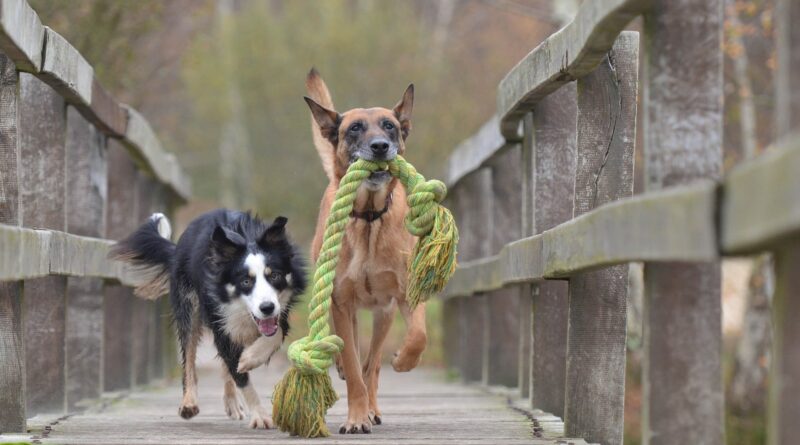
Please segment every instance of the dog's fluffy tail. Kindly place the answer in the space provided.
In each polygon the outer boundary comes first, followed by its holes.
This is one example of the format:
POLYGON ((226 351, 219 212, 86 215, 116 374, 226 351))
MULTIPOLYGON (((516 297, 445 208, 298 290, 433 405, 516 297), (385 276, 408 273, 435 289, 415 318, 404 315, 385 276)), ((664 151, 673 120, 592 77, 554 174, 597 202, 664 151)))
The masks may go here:
POLYGON ((175 253, 176 245, 170 241, 171 233, 171 227, 169 221, 163 213, 154 213, 148 220, 129 236, 115 244, 109 256, 110 258, 132 264, 143 272, 142 283, 137 285, 134 292, 136 296, 149 300, 154 300, 169 292, 169 282, 171 266, 175 253))
MULTIPOLYGON (((325 173, 331 180, 335 180, 334 168, 335 156, 335 148, 326 138, 322 136, 319 125, 312 115, 311 122, 313 139, 315 147, 320 157, 325 173)), ((306 79, 306 87, 308 96, 320 105, 330 110, 335 110, 334 105, 329 90, 316 69, 312 68, 309 72, 306 79)))

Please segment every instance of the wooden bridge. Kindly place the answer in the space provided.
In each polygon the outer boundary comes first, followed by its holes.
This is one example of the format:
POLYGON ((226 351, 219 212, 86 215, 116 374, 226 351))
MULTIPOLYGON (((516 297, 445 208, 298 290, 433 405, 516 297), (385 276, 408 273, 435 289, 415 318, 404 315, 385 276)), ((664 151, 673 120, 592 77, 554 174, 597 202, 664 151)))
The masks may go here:
MULTIPOLYGON (((773 148, 722 177, 722 0, 586 0, 573 21, 530 52, 499 84, 496 116, 453 151, 448 172, 449 202, 461 226, 460 267, 443 296, 446 361, 467 385, 446 382, 439 373, 424 370, 384 379, 387 425, 376 428, 371 436, 337 436, 312 442, 447 443, 623 443, 627 284, 630 263, 643 263, 645 291, 643 437, 646 444, 720 444, 724 442, 721 354, 720 259, 771 251, 777 260, 769 412, 769 444, 794 444, 800 436, 800 154, 800 33, 800 4, 791 0, 777 0, 777 134, 773 148), (644 193, 634 197, 633 159, 638 130, 644 145, 644 193), (623 30, 638 16, 645 18, 643 36, 623 30)), ((0 217, 0 440, 64 443, 242 443, 287 442, 281 432, 251 432, 222 416, 219 387, 201 385, 201 403, 209 409, 188 423, 175 416, 176 385, 167 378, 175 367, 175 346, 160 305, 132 298, 130 273, 105 259, 109 245, 152 211, 173 209, 190 197, 190 187, 174 158, 163 150, 147 122, 135 110, 115 102, 95 79, 92 68, 69 43, 43 24, 24 0, 0 0, 0 217)), ((264 387, 272 384, 277 370, 257 375, 264 387)), ((340 401, 328 417, 334 423, 344 410, 340 401)))

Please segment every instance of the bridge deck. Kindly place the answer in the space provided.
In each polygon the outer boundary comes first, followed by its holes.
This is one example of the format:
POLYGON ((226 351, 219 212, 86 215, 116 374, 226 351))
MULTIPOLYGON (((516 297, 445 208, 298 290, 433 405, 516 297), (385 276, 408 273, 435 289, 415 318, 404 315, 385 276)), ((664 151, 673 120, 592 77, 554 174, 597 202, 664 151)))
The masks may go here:
MULTIPOLYGON (((336 432, 346 413, 346 401, 343 397, 329 412, 328 421, 333 434, 331 438, 306 440, 292 439, 277 430, 253 430, 248 428, 246 422, 230 420, 225 415, 221 400, 222 382, 219 364, 209 349, 204 348, 199 369, 200 388, 199 393, 200 414, 189 422, 179 418, 176 410, 181 397, 179 383, 140 390, 115 398, 107 396, 107 402, 80 414, 56 421, 38 419, 40 433, 32 437, 34 443, 77 444, 258 444, 272 443, 315 444, 325 443, 348 444, 352 443, 457 444, 584 444, 581 440, 565 442, 534 438, 532 423, 525 414, 510 408, 506 397, 491 394, 479 388, 448 382, 441 371, 424 369, 402 374, 394 373, 388 365, 384 368, 380 398, 385 423, 374 427, 370 435, 341 435, 336 432)), ((287 367, 282 356, 267 369, 261 368, 252 373, 262 400, 268 400, 273 386, 287 367)), ((344 382, 337 378, 333 379, 338 391, 345 396, 344 382)), ((30 423, 36 428, 37 421, 35 417, 30 423)))

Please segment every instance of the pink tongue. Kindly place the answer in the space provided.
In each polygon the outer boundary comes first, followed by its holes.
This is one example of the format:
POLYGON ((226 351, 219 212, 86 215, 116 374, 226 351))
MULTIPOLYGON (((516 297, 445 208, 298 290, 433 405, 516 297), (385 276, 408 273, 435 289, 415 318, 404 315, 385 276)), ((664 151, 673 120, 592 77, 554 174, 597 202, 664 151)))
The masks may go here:
POLYGON ((277 317, 271 317, 266 319, 257 320, 258 328, 261 333, 266 336, 270 336, 274 335, 277 331, 278 327, 277 321, 277 317))

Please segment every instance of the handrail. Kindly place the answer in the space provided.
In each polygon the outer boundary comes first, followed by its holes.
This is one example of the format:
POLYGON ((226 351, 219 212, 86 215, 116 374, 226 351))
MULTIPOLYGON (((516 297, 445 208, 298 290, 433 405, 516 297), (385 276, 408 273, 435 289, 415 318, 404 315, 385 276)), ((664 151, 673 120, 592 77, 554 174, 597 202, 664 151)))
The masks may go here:
POLYGON ((800 234, 800 147, 800 135, 793 135, 769 150, 768 154, 742 164, 735 169, 719 184, 707 182, 640 195, 610 203, 537 235, 506 244, 498 255, 461 264, 443 293, 443 299, 499 289, 506 285, 565 277, 584 270, 617 264, 640 261, 711 261, 721 256, 756 252, 770 248, 778 240, 800 234), (763 199, 767 191, 772 194, 771 199, 763 199))

